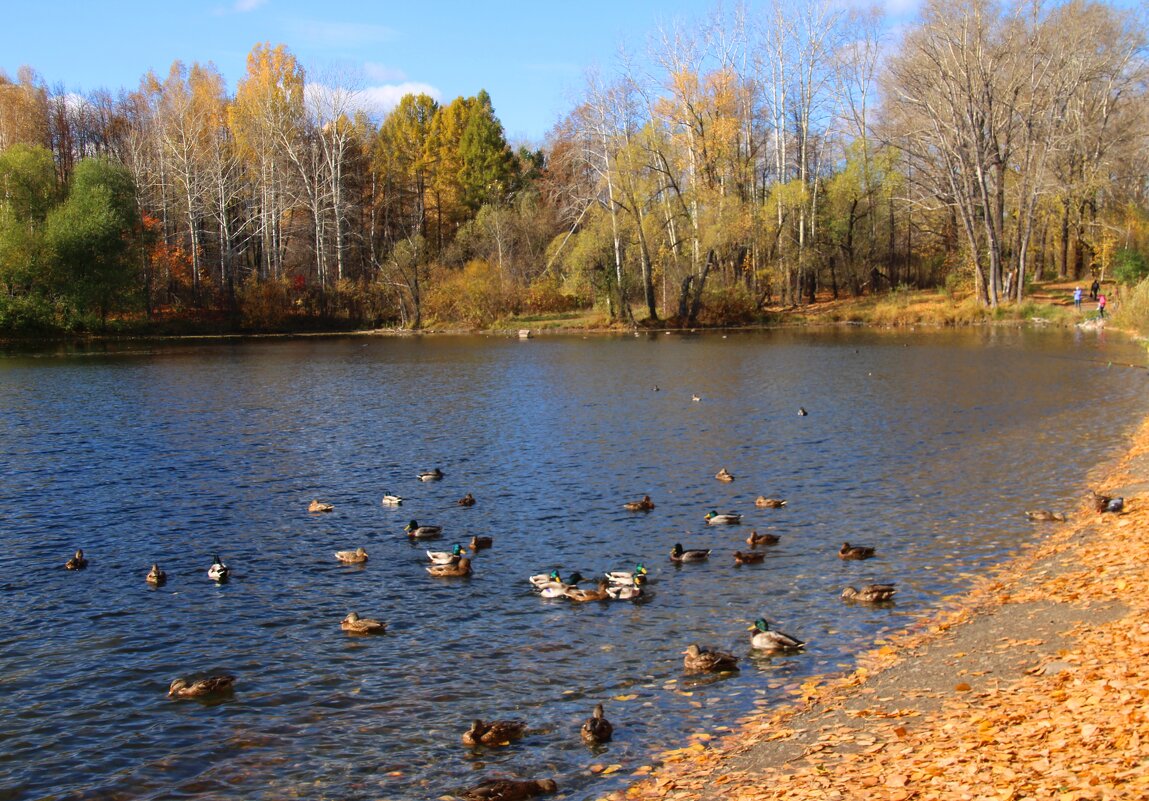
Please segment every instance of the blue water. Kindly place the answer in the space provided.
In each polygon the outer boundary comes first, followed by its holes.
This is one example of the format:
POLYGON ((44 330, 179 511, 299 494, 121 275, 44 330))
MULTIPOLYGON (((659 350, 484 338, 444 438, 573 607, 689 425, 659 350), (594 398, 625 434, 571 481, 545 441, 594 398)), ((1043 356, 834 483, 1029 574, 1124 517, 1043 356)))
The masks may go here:
POLYGON ((0 357, 0 752, 0 799, 436 798, 494 775, 556 778, 563 798, 590 799, 617 788, 661 750, 682 745, 688 733, 730 725, 807 676, 848 669, 856 651, 918 619, 1042 532, 1021 515, 1028 507, 1074 510, 1095 466, 1116 455, 1146 411, 1144 349, 1106 334, 996 328, 928 334, 852 330, 514 340, 495 337, 354 338, 121 347, 0 357), (581 605, 533 596, 526 576, 556 568, 590 575, 638 561, 651 569, 648 601, 581 605), (437 548, 491 534, 469 580, 427 576, 423 551, 401 533, 410 518, 445 527, 437 548), (691 641, 731 650, 744 657, 741 673, 715 682, 683 675, 680 653, 691 641), (474 717, 527 719, 532 731, 518 745, 472 752, 459 739, 474 717), (772 660, 750 656, 746 626, 759 615, 809 642, 807 653, 772 660), (166 699, 172 678, 215 672, 237 676, 235 696, 210 703, 166 699), (897 604, 886 609, 842 604, 841 587, 875 580, 898 581, 897 604), (601 700, 617 734, 607 747, 591 751, 578 739, 578 725, 601 700), (734 568, 731 556, 752 528, 782 536, 763 564, 734 568), (390 622, 383 637, 349 638, 338 623, 349 610, 390 622), (675 567, 666 556, 674 543, 715 549, 707 563, 675 567), (877 559, 847 564, 834 555, 843 540, 877 546, 877 559), (746 514, 744 527, 712 527, 702 521, 709 508, 746 514), (218 587, 205 574, 215 552, 232 565, 234 579, 218 587), (371 558, 362 568, 337 564, 332 551, 364 546, 371 558), (647 493, 658 506, 649 515, 625 512, 621 504, 647 493), (143 582, 152 561, 168 570, 169 584, 156 591, 143 582), (76 547, 92 560, 83 573, 61 569, 76 547), (789 499, 784 510, 755 509, 759 494, 789 499), (332 514, 307 514, 313 497, 335 504, 332 514), (399 510, 379 505, 385 491, 408 498, 399 510), (445 480, 419 483, 416 472, 438 466, 445 480), (713 479, 722 466, 738 478, 727 485, 713 479), (479 500, 471 509, 453 503, 468 491, 479 500), (623 767, 599 777, 592 764, 623 767))

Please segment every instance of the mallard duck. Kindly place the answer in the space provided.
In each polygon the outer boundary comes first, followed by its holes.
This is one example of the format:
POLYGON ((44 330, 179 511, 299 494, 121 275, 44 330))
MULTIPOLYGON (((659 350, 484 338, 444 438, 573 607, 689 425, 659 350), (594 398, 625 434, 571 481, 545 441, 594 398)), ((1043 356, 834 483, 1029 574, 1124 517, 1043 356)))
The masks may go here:
POLYGON ((433 576, 442 577, 457 577, 468 576, 472 574, 471 561, 468 557, 461 557, 458 561, 452 564, 447 564, 431 565, 426 568, 427 572, 433 576))
POLYGON ((185 699, 190 698, 199 698, 232 692, 235 680, 233 676, 227 675, 219 675, 193 681, 179 678, 171 682, 168 693, 169 697, 185 699))
POLYGON ((765 554, 761 552, 747 552, 735 551, 733 557, 736 565, 751 564, 759 563, 765 560, 765 554))
POLYGON ((313 500, 308 507, 308 511, 311 513, 319 513, 332 512, 334 508, 333 504, 320 502, 319 500, 313 500))
POLYGON ((639 580, 639 576, 633 575, 629 584, 620 584, 608 582, 606 589, 607 593, 612 600, 635 600, 643 596, 644 590, 639 580))
POLYGON ((686 562, 699 561, 707 559, 710 553, 710 549, 693 549, 683 550, 681 543, 676 543, 670 554, 671 561, 686 562))
POLYGON ((88 560, 85 558, 83 550, 78 549, 72 557, 66 561, 64 567, 68 570, 80 570, 85 569, 88 565, 88 560))
POLYGON ((335 552, 335 556, 340 562, 348 564, 354 564, 365 563, 368 559, 368 554, 364 548, 361 546, 354 550, 344 550, 335 552))
POLYGON ((443 473, 438 467, 433 469, 419 472, 417 476, 420 481, 428 481, 439 480, 443 478, 443 473))
POLYGON ((735 478, 724 466, 716 473, 715 478, 720 481, 727 482, 731 482, 735 480, 735 478))
POLYGON ((601 703, 595 706, 592 716, 586 719, 581 728, 581 736, 584 742, 589 745, 596 745, 610 741, 613 735, 613 726, 604 716, 604 710, 601 703))
POLYGON ((1067 518, 1064 513, 1041 509, 1042 510, 1034 510, 1026 511, 1025 515, 1030 521, 1043 522, 1064 522, 1067 518))
POLYGON ((476 501, 472 494, 468 492, 463 498, 459 499, 456 503, 458 505, 467 507, 475 505, 476 501))
POLYGON ((461 797, 469 801, 520 801, 540 795, 557 791, 557 783, 551 779, 533 780, 494 779, 486 781, 463 792, 461 797))
POLYGON ((891 583, 875 583, 864 586, 859 590, 851 585, 844 588, 841 594, 841 599, 869 603, 879 603, 891 600, 896 592, 895 585, 891 583))
POLYGON ((516 720, 497 720, 486 722, 476 718, 470 727, 462 736, 463 744, 470 746, 486 745, 491 746, 507 745, 512 741, 523 737, 526 731, 527 726, 525 722, 516 720))
POLYGON ((781 538, 778 535, 767 533, 760 534, 753 529, 745 541, 753 548, 762 545, 770 545, 777 544, 781 538))
POLYGON ((684 667, 687 672, 722 672, 738 670, 738 657, 729 653, 702 648, 695 644, 690 644, 684 652, 684 667))
POLYGON ((451 551, 435 551, 427 550, 426 553, 429 560, 434 564, 453 564, 463 556, 463 547, 459 544, 455 544, 451 551))
POLYGON ((166 573, 158 567, 158 564, 153 564, 146 577, 146 582, 153 586, 162 586, 167 581, 166 573))
POLYGON ((230 575, 230 569, 222 560, 218 555, 213 555, 213 562, 208 571, 209 578, 221 583, 227 581, 230 575))
POLYGON ((701 401, 701 397, 697 394, 692 394, 692 399, 691 397, 692 402, 699 402, 701 401))
POLYGON ((740 524, 743 516, 738 513, 730 512, 721 514, 714 510, 712 510, 705 515, 706 522, 711 525, 720 525, 724 524, 733 525, 740 524))
POLYGON ((773 498, 768 498, 764 496, 759 496, 755 501, 755 505, 760 508, 781 508, 787 506, 787 501, 773 498))
POLYGON ((599 580, 595 589, 585 589, 572 586, 568 588, 564 594, 569 599, 576 602, 589 602, 607 600, 610 598, 608 591, 609 582, 604 578, 599 580))
POLYGON ((403 498, 397 495, 391 494, 386 494, 382 497, 381 504, 385 506, 400 506, 403 502, 403 498))
POLYGON ((645 495, 641 500, 624 503, 624 508, 629 511, 639 511, 646 512, 654 509, 655 505, 651 500, 649 495, 645 495))
POLYGON ((440 535, 442 531, 442 526, 420 525, 417 520, 413 519, 405 526, 404 530, 410 539, 427 539, 436 537, 440 535))
POLYGON ((381 634, 385 633, 386 627, 386 623, 374 619, 362 618, 355 612, 350 612, 341 622, 341 629, 349 633, 356 634, 381 634))
POLYGON ((875 556, 875 548, 867 546, 851 546, 849 542, 844 542, 838 553, 840 558, 846 560, 860 560, 869 558, 875 556))
POLYGON ((751 637, 751 647, 758 650, 777 652, 792 652, 802 649, 806 643, 782 632, 771 630, 765 618, 759 618, 748 628, 755 632, 751 637))
POLYGON ((572 572, 566 581, 562 580, 557 569, 540 581, 541 575, 532 576, 530 580, 534 589, 540 593, 543 597, 550 598, 566 597, 567 591, 575 588, 584 578, 580 572, 576 571, 572 572))
POLYGON ((605 573, 605 576, 610 583, 619 585, 636 584, 646 583, 648 571, 643 563, 637 563, 632 571, 612 571, 605 573))
POLYGON ((801 416, 807 416, 808 414, 807 410, 803 407, 799 407, 798 411, 798 415, 801 416))
POLYGON ((478 550, 492 547, 493 543, 493 538, 490 536, 473 536, 469 546, 471 551, 474 552, 478 550))

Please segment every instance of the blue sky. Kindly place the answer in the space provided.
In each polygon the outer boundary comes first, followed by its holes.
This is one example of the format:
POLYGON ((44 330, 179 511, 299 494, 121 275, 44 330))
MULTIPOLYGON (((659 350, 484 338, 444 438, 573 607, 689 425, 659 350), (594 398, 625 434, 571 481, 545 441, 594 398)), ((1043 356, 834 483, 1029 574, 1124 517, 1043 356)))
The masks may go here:
MULTIPOLYGON (((12 79, 21 65, 33 66, 50 86, 72 91, 135 89, 149 68, 163 78, 174 60, 214 62, 233 89, 244 73, 246 56, 256 42, 284 43, 314 78, 331 70, 357 75, 360 86, 376 99, 397 98, 410 89, 425 91, 444 102, 487 89, 510 140, 541 143, 548 129, 571 108, 589 66, 611 67, 621 44, 638 53, 661 24, 702 19, 716 6, 716 0, 587 0, 523 3, 471 0, 305 2, 301 0, 138 1, 134 0, 20 0, 7 5, 0 31, 0 68, 12 79)), ((916 0, 888 0, 894 12, 916 5, 916 0)))

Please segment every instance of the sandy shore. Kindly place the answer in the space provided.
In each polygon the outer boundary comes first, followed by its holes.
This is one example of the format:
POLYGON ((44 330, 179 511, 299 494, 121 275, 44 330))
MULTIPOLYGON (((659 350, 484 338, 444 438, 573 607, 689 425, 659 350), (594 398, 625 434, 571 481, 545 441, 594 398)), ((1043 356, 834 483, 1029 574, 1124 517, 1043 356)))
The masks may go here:
POLYGON ((1049 523, 1049 537, 959 598, 951 599, 934 620, 864 655, 851 676, 803 685, 791 707, 742 721, 734 734, 720 738, 701 731, 688 747, 669 752, 627 790, 606 796, 611 801, 627 799, 950 799, 1055 800, 1149 798, 1149 509, 1149 423, 1132 435, 1128 454, 1095 478, 1097 490, 1127 499, 1124 513, 1098 515, 1083 501, 1066 523, 1049 523))

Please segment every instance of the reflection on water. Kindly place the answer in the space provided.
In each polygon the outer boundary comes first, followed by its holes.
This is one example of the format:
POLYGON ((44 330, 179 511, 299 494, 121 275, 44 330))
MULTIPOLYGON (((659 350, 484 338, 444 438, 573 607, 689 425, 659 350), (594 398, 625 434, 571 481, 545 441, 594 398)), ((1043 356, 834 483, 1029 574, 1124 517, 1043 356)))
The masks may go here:
POLYGON ((564 798, 593 798, 617 787, 655 751, 683 744, 688 733, 728 725, 807 675, 847 669, 856 650, 913 621, 1039 532, 1020 513, 1036 506, 1073 510, 1092 466, 1113 454, 1144 408, 1142 352, 1131 344, 1066 333, 997 329, 928 335, 855 331, 516 340, 482 337, 313 340, 0 359, 0 570, 0 678, 0 798, 429 798, 496 774, 557 778, 564 798), (593 575, 640 561, 651 569, 646 602, 578 605, 534 596, 525 577, 553 568, 593 575), (437 579, 426 574, 425 543, 410 544, 401 529, 411 519, 445 528, 436 548, 491 534, 495 547, 477 554, 471 579, 437 579), (517 745, 470 752, 459 739, 474 717, 527 718, 531 732, 517 745), (176 676, 216 672, 237 675, 235 696, 216 703, 168 702, 166 688, 176 676), (749 655, 747 625, 762 615, 809 642, 807 653, 770 658, 749 655), (742 655, 743 671, 721 680, 683 675, 681 651, 695 641, 742 655), (897 580, 897 604, 883 608, 841 603, 843 585, 897 580), (592 751, 579 741, 578 726, 600 700, 616 729, 613 743, 592 751), (780 534, 762 564, 733 567, 750 529, 780 534), (385 637, 348 637, 338 623, 351 610, 390 622, 385 637), (674 566, 667 557, 673 543, 715 549, 708 562, 674 566), (835 556, 842 540, 877 546, 876 559, 845 563, 835 556), (709 509, 742 511, 745 526, 707 526, 702 517, 709 509), (234 578, 218 587, 205 574, 215 552, 232 566, 234 578), (366 566, 341 566, 331 552, 362 546, 371 554, 366 566), (143 580, 153 560, 168 570, 168 584, 153 590, 143 580), (621 504, 647 493, 658 506, 648 514, 628 513, 621 504), (59 567, 78 546, 92 562, 82 573, 59 567), (789 499, 784 509, 755 509, 760 494, 789 499), (307 514, 315 497, 336 505, 331 514, 307 514), (399 509, 379 505, 385 491, 408 498, 399 509), (420 483, 418 470, 442 468, 443 481, 420 483), (610 777, 590 774, 595 763, 623 766, 610 777), (738 477, 726 485, 713 478, 721 466, 738 477), (453 503, 468 491, 479 500, 471 509, 453 503))

